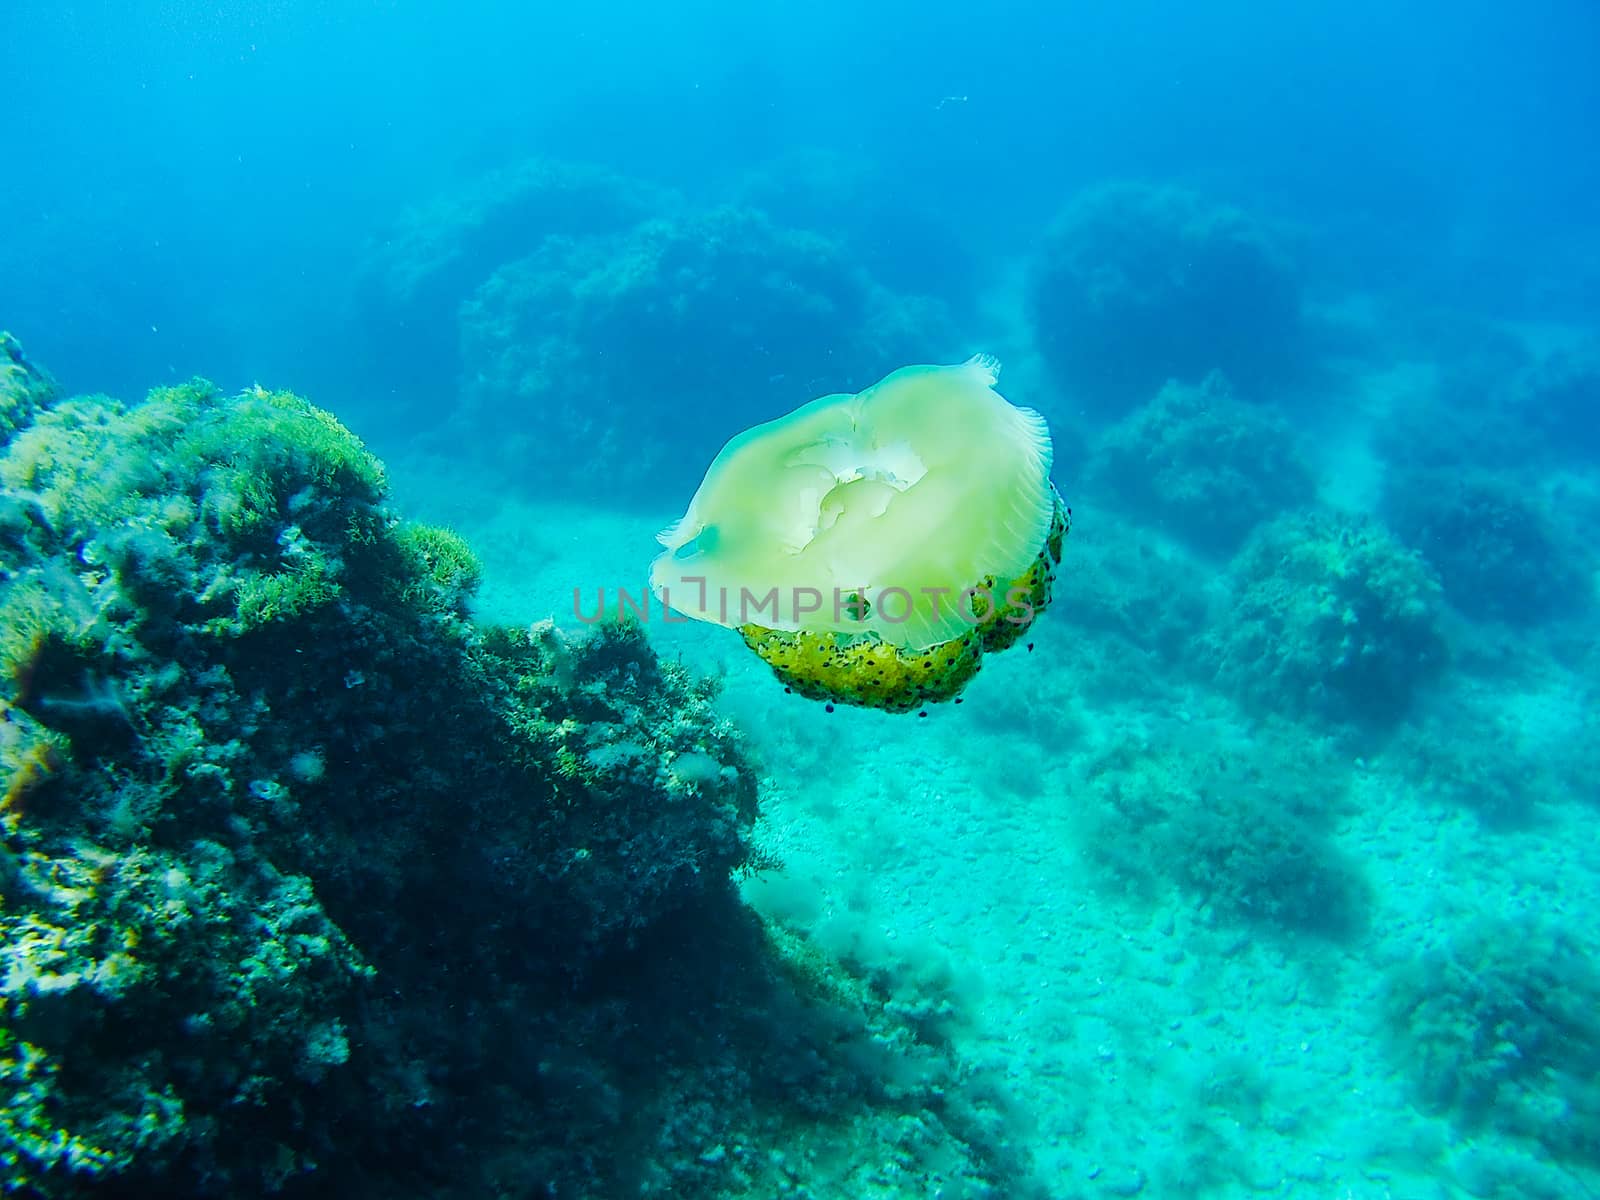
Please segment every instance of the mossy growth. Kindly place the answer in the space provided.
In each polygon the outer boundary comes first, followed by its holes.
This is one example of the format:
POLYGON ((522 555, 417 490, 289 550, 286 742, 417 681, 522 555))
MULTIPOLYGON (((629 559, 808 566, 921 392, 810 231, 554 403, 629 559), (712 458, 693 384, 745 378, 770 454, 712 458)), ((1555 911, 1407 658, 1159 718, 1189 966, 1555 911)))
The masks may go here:
POLYGON ((1202 551, 1231 554, 1254 527, 1284 511, 1299 508, 1315 499, 1315 480, 1286 421, 1269 410, 1239 401, 1223 375, 1214 371, 1196 385, 1168 382, 1155 397, 1106 432, 1091 464, 1091 484, 1117 499, 1117 509, 1139 514, 1202 551))
MULTIPOLYGON (((177 445, 177 459, 203 462, 209 487, 205 503, 208 515, 225 535, 250 535, 273 529, 292 518, 314 536, 342 535, 346 530, 337 526, 318 528, 324 519, 343 515, 329 510, 327 501, 336 497, 340 506, 376 502, 386 493, 384 467, 347 428, 334 417, 291 393, 254 387, 234 399, 224 420, 216 420, 217 406, 201 404, 201 413, 213 416, 187 428, 177 445)), ((181 406, 198 385, 186 385, 172 399, 181 406)), ((150 400, 158 405, 168 397, 160 390, 150 400)))
POLYGON ((196 508, 212 535, 268 543, 287 525, 296 524, 312 537, 343 539, 361 506, 376 504, 385 493, 384 468, 336 418, 292 394, 255 388, 230 398, 202 379, 183 384, 155 389, 142 404, 131 407, 103 396, 77 397, 42 412, 35 424, 18 435, 5 460, 0 481, 13 490, 37 497, 56 532, 68 537, 138 516, 169 528, 192 526, 196 508))
POLYGON ((0 331, 0 446, 16 431, 32 423, 38 413, 56 397, 57 389, 53 380, 25 356, 18 341, 8 332, 0 331))
POLYGON ((0 658, 14 672, 40 632, 77 637, 109 609, 129 606, 151 619, 229 636, 308 619, 353 596, 392 595, 421 617, 462 613, 482 571, 461 538, 447 531, 401 524, 384 508, 385 474, 381 464, 342 422, 291 393, 255 387, 229 397, 203 380, 153 390, 142 404, 129 405, 98 395, 55 402, 15 436, 0 463, 8 504, 0 514, 0 544, 45 557, 70 548, 75 567, 55 556, 46 570, 24 567, 0 593, 0 608, 12 613, 0 658))
POLYGON ((812 385, 853 390, 868 383, 885 362, 916 362, 913 351, 940 344, 950 321, 936 302, 890 294, 866 275, 849 249, 814 232, 784 228, 754 209, 724 207, 687 214, 662 213, 616 233, 538 238, 532 250, 502 256, 465 300, 453 298, 447 317, 459 330, 462 387, 447 433, 450 454, 469 453, 484 467, 522 487, 530 477, 567 498, 655 506, 664 488, 689 494, 699 481, 703 460, 685 452, 681 414, 655 401, 663 377, 698 395, 697 418, 708 428, 738 429, 753 412, 775 415, 817 394, 812 385), (830 347, 825 377, 817 377, 816 346, 830 347), (695 347, 717 345, 714 368, 695 347), (628 354, 595 352, 595 347, 629 345, 628 354))
POLYGON ((1349 728, 1386 729, 1406 713, 1416 693, 1443 670, 1448 651, 1441 629, 1441 588, 1421 557, 1373 519, 1321 510, 1287 514, 1259 530, 1229 565, 1226 611, 1206 639, 1202 651, 1222 683, 1259 710, 1312 716, 1349 728))
POLYGON ((1110 880, 1133 893, 1159 900, 1159 885, 1174 884, 1221 919, 1288 931, 1344 938, 1363 927, 1370 902, 1369 888, 1357 865, 1335 845, 1329 830, 1344 802, 1341 772, 1327 747, 1308 746, 1302 734, 1280 723, 1269 723, 1249 742, 1232 743, 1204 730, 1178 727, 1166 732, 1159 747, 1130 736, 1108 747, 1089 765, 1096 804, 1084 805, 1078 825, 1085 856, 1110 880))
POLYGON ((1292 375, 1303 339, 1300 282, 1277 237, 1264 225, 1240 211, 1178 188, 1115 182, 1088 189, 1072 201, 1042 241, 1033 264, 1027 302, 1042 357, 1073 402, 1114 415, 1150 399, 1170 378, 1194 382, 1217 368, 1251 392, 1292 375))
MULTIPOLYGON (((371 1194, 403 1192, 487 1119, 497 1128, 470 1158, 490 1160, 528 1132, 491 1114, 545 1104, 548 1081, 528 1065, 550 1045, 587 1043, 571 986, 622 960, 668 912, 704 927, 721 919, 754 815, 756 779, 734 730, 711 711, 709 687, 655 656, 641 628, 602 627, 585 637, 476 629, 460 613, 482 571, 459 535, 399 521, 383 504, 383 470, 348 429, 296 396, 255 388, 231 397, 198 380, 129 404, 94 395, 50 402, 0 447, 0 1135, 0 1191, 45 1196, 351 1194, 355 1179, 383 1177, 371 1194), (513 1056, 487 1030, 529 1030, 513 1056), (480 1024, 451 1018, 458 1003, 487 1015, 480 1024)), ((614 1113, 585 1124, 577 1152, 569 1113, 539 1151, 562 1192, 577 1189, 616 1138, 614 1113)), ((492 1193, 487 1171, 449 1186, 451 1196, 492 1193)))
POLYGON ((448 613, 462 613, 482 582, 482 564, 463 537, 450 529, 408 522, 395 530, 395 543, 410 569, 405 575, 400 594, 403 601, 433 611, 448 613))
MULTIPOLYGON (((1469 810, 1486 830, 1495 832, 1532 827, 1549 814, 1549 806, 1558 805, 1590 789, 1573 789, 1561 777, 1579 746, 1578 739, 1551 730, 1547 736, 1530 737, 1521 712, 1508 711, 1498 687, 1478 688, 1456 687, 1434 699, 1384 748, 1384 760, 1408 779, 1420 798, 1469 810)), ((1600 779, 1600 773, 1591 773, 1588 779, 1600 779)))
POLYGON ((246 632, 272 622, 299 619, 337 600, 342 591, 326 561, 320 558, 291 569, 269 573, 257 573, 246 578, 237 586, 235 611, 228 625, 233 632, 246 632))
POLYGON ((1575 612, 1589 598, 1593 560, 1578 538, 1558 524, 1554 513, 1533 486, 1521 485, 1508 473, 1468 471, 1453 467, 1400 472, 1390 477, 1385 487, 1384 513, 1398 531, 1422 549, 1440 577, 1446 599, 1465 616, 1527 626, 1575 612))
POLYGON ((1390 975, 1386 995, 1393 1050, 1427 1108, 1450 1116, 1468 1131, 1490 1130, 1534 1142, 1558 1160, 1600 1166, 1600 970, 1595 969, 1595 948, 1574 931, 1547 920, 1482 918, 1390 975))

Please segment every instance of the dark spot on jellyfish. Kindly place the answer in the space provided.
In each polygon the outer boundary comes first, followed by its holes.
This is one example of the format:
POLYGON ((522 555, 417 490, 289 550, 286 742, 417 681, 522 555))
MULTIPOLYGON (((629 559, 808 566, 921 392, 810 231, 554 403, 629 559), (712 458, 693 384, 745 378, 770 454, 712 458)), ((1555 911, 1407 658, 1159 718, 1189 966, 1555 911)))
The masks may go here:
POLYGON ((958 705, 964 703, 963 698, 959 697, 954 698, 954 703, 958 705))
POLYGON ((786 686, 784 689, 785 694, 792 694, 793 688, 786 686))
POLYGON ((924 710, 919 711, 918 716, 922 718, 926 718, 929 715, 927 709, 922 709, 924 710))
POLYGON ((1028 652, 1033 651, 1034 647, 1034 643, 1031 642, 1027 644, 1026 648, 1028 652))
POLYGON ((834 705, 831 703, 827 703, 825 706, 825 711, 829 713, 834 712, 834 705))

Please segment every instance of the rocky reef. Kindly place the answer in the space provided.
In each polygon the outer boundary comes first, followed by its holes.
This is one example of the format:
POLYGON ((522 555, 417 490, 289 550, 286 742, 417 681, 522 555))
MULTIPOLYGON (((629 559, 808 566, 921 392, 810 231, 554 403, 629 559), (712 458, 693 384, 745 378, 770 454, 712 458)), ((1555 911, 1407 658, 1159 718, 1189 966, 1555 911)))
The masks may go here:
POLYGON ((648 220, 617 234, 548 239, 533 253, 502 264, 461 306, 463 377, 460 403, 444 434, 452 445, 473 447, 491 471, 519 481, 534 475, 553 493, 623 507, 692 489, 724 440, 755 418, 772 419, 819 394, 863 388, 880 375, 882 363, 925 361, 927 347, 948 343, 947 321, 933 302, 898 296, 879 286, 856 264, 846 246, 820 234, 781 226, 756 209, 727 207, 648 220))
POLYGON ((1205 553, 1232 553, 1253 529, 1282 512, 1309 504, 1315 497, 1315 480, 1289 423, 1274 411, 1238 401, 1227 379, 1214 371, 1195 386, 1170 381, 1151 399, 1105 432, 1090 463, 1090 483, 1117 501, 1118 506, 1205 553))
MULTIPOLYGON (((386 506, 384 468, 337 419, 292 394, 255 388, 230 396, 201 381, 154 390, 142 403, 64 396, 9 337, 0 342, 0 762, 6 787, 0 817, 0 1189, 38 1196, 435 1196, 858 1194, 859 1177, 912 1136, 977 1195, 1003 1194, 1012 1163, 981 1131, 982 1097, 953 1102, 950 1052, 893 1017, 883 994, 748 913, 732 887, 736 874, 771 865, 751 840, 759 778, 740 734, 716 713, 713 684, 657 657, 638 625, 606 624, 574 637, 549 627, 482 627, 468 613, 479 564, 457 534, 405 521, 386 506)), ((927 1194, 913 1170, 905 1195, 927 1194)))
POLYGON ((1427 564, 1376 520, 1320 509, 1310 509, 1282 516, 1256 532, 1230 563, 1221 610, 1204 639, 1200 656, 1215 670, 1217 682, 1255 712, 1295 714, 1338 727, 1390 728, 1407 714, 1412 700, 1442 673, 1450 652, 1441 628, 1441 588, 1427 564))
POLYGON ((1303 336, 1301 286, 1288 256, 1269 229, 1240 210, 1180 188, 1112 182, 1086 190, 1068 204, 1040 245, 1032 267, 1027 303, 1040 351, 1069 400, 1114 417, 1153 397, 1170 378, 1193 383, 1218 369, 1254 399, 1264 386, 1288 376, 1303 336))

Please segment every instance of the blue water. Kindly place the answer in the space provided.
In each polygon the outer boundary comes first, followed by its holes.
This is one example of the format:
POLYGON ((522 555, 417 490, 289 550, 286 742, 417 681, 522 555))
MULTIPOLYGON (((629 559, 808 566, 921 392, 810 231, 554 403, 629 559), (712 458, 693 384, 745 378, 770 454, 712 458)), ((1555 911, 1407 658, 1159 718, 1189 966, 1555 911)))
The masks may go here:
POLYGON ((725 439, 823 393, 858 390, 901 364, 999 355, 1002 392, 1050 419, 1058 487, 1076 511, 1061 578, 1032 650, 996 657, 956 707, 919 719, 823 708, 784 693, 725 629, 653 628, 662 650, 729 679, 723 704, 754 738, 768 772, 760 837, 785 867, 741 884, 755 910, 881 981, 996 1089, 989 1116, 1047 1196, 1587 1197, 1600 1192, 1600 1017, 1592 914, 1600 903, 1595 524, 1600 517, 1600 9, 1590 3, 951 3, 536 6, 462 3, 14 4, 6 15, 0 322, 71 391, 132 397, 201 374, 227 388, 291 388, 336 413, 388 461, 398 502, 466 533, 486 558, 485 619, 571 621, 573 587, 632 587, 725 439))

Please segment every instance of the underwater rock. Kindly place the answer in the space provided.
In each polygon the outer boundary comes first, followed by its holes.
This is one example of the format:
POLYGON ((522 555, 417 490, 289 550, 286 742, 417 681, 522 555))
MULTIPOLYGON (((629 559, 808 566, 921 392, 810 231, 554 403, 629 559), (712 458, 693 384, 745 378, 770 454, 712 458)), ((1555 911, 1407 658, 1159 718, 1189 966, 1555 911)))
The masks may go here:
POLYGON ((1413 697, 1443 671, 1449 653, 1441 630, 1441 594, 1437 579, 1422 559, 1375 520, 1318 509, 1284 515, 1258 531, 1235 557, 1228 570, 1224 615, 1204 640, 1200 655, 1224 686, 1263 712, 1317 717, 1334 725, 1382 729, 1392 726, 1409 708, 1413 697))
POLYGON ((1558 525, 1545 500, 1511 474, 1456 468, 1392 472, 1386 481, 1382 507, 1387 520, 1412 544, 1424 548, 1424 555, 1440 576, 1446 599, 1465 616, 1528 626, 1572 613, 1592 596, 1590 557, 1572 533, 1558 525))
POLYGON ((1285 511, 1301 507, 1315 499, 1315 480, 1286 421, 1269 410, 1240 402, 1223 376, 1213 372, 1197 385, 1169 382, 1158 394, 1105 433, 1090 464, 1089 482, 1110 496, 1118 510, 1148 518, 1153 525, 1203 551, 1230 554, 1257 525, 1285 511))
POLYGON ((787 227, 820 231, 848 245, 856 262, 876 280, 899 292, 948 297, 962 320, 977 318, 987 260, 982 246, 975 243, 973 226, 941 190, 909 187, 901 171, 860 151, 810 147, 789 150, 738 175, 733 183, 732 202, 767 214, 774 222, 787 227))
POLYGON ((1287 259, 1264 228, 1238 209, 1213 203, 1182 189, 1117 182, 1093 188, 1078 196, 1063 212, 1040 247, 1029 284, 1028 307, 1038 347, 1071 402, 1114 417, 1151 398, 1170 379, 1193 382, 1218 369, 1248 393, 1285 376, 1294 362, 1301 335, 1300 288, 1287 259))
POLYGON ((1600 339, 1591 338, 1586 342, 1549 355, 1523 371, 1509 390, 1508 406, 1510 419, 1532 430, 1546 452, 1558 461, 1590 466, 1600 457, 1600 425, 1595 416, 1600 410, 1600 339))
POLYGON ((722 208, 650 220, 622 233, 549 239, 537 251, 506 263, 479 287, 461 310, 462 382, 460 405, 439 437, 452 455, 470 454, 498 477, 552 494, 614 506, 659 505, 661 494, 693 488, 706 450, 705 431, 775 416, 798 394, 814 394, 841 381, 867 381, 883 361, 904 361, 913 348, 945 341, 947 322, 935 303, 891 294, 868 277, 843 246, 821 235, 779 226, 755 209, 722 208))
POLYGON ((1130 730, 1108 740, 1088 761, 1089 788, 1076 819, 1084 856, 1114 887, 1156 897, 1175 883, 1218 918, 1286 933, 1345 939, 1366 928, 1373 894, 1362 864, 1339 849, 1332 835, 1349 769, 1293 722, 1268 718, 1243 738, 1231 739, 1210 728, 1176 726, 1154 739, 1130 730))
MULTIPOLYGON (((868 1169, 895 1156, 895 1129, 915 1125, 928 1159, 972 1194, 1021 1195, 1003 1147, 963 1092, 953 1053, 920 1037, 882 995, 792 938, 780 939, 741 905, 731 874, 772 863, 751 845, 759 776, 740 735, 712 706, 716 685, 656 656, 639 626, 608 623, 571 638, 544 623, 528 628, 478 626, 467 612, 481 569, 459 535, 405 521, 386 506, 384 468, 338 420, 294 395, 255 388, 231 396, 199 381, 155 390, 140 404, 83 396, 35 405, 0 456, 0 499, 10 506, 0 563, 0 1191, 39 1197, 419 1196, 704 1194, 756 1179, 758 1195, 806 1185, 806 1159, 778 1170, 768 1151, 826 1142, 828 1163, 868 1169), (908 1082, 890 1094, 881 1083, 895 1068, 908 1082)), ((897 1197, 929 1195, 932 1168, 907 1171, 897 1197)))
POLYGON ((1393 1055, 1426 1109, 1446 1115, 1465 1134, 1497 1133, 1530 1142, 1559 1163, 1593 1168, 1600 1160, 1600 973, 1595 970, 1593 940, 1557 919, 1482 917, 1390 970, 1385 989, 1393 1055))
POLYGON ((374 232, 355 275, 351 304, 351 334, 369 339, 372 352, 353 356, 380 376, 360 381, 363 390, 388 392, 394 400, 417 409, 414 417, 421 425, 438 418, 438 398, 456 390, 462 366, 458 313, 463 303, 502 266, 536 251, 546 238, 566 238, 614 232, 678 208, 682 201, 672 192, 587 164, 532 158, 469 180, 397 215, 390 225, 374 232), (397 360, 392 350, 399 343, 411 352, 397 360))
POLYGON ((16 339, 8 332, 0 331, 0 445, 4 444, 17 430, 26 427, 58 392, 54 381, 26 358, 16 339))
POLYGON ((492 1078, 494 1011, 540 1006, 675 913, 720 890, 747 855, 755 778, 734 731, 711 712, 707 687, 653 655, 640 630, 609 626, 578 640, 472 626, 464 614, 479 568, 459 536, 404 522, 384 508, 384 470, 344 426, 295 396, 257 389, 229 397, 200 382, 155 391, 139 405, 92 397, 57 401, 16 434, 0 459, 5 497, 39 512, 28 537, 0 542, 0 758, 5 770, 4 1016, 0 1074, 8 1087, 5 1188, 91 1178, 165 1180, 164 1195, 206 1186, 242 1195, 351 1155, 368 1158, 407 1121, 350 1123, 348 1113, 433 1106, 434 1119, 463 1120, 442 1067, 492 1078), (642 774, 614 775, 599 751, 623 741, 639 747, 642 774), (447 1003, 481 1011, 482 1033, 452 1028, 447 1003), (682 754, 717 766, 679 784, 670 766, 682 754))

